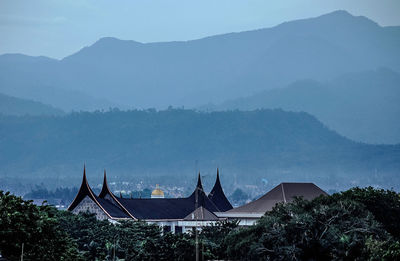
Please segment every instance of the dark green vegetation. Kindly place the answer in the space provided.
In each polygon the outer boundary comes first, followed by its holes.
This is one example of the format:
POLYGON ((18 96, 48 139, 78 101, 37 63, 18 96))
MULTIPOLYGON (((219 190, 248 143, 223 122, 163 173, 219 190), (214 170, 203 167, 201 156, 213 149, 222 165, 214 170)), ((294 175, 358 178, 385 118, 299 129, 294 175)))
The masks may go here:
POLYGON ((61 110, 48 105, 43 104, 39 102, 17 98, 6 95, 0 93, 0 114, 9 115, 62 115, 65 113, 61 110))
MULTIPOLYGON (((78 192, 78 187, 68 188, 62 187, 58 187, 54 190, 49 190, 42 185, 37 185, 29 192, 22 197, 26 200, 46 200, 49 204, 54 205, 61 205, 68 206, 74 199, 78 192)), ((128 197, 137 198, 150 198, 152 190, 146 188, 140 191, 132 191, 129 194, 125 193, 120 194, 125 198, 130 198, 128 197)), ((94 193, 99 194, 101 190, 97 189, 93 189, 94 193)))
POLYGON ((192 176, 196 161, 203 174, 208 172, 213 182, 216 166, 222 167, 222 177, 224 186, 229 186, 233 181, 232 177, 236 173, 238 181, 243 181, 249 184, 258 184, 261 178, 267 178, 272 183, 278 183, 282 181, 311 181, 321 186, 331 186, 337 182, 348 187, 350 182, 363 185, 376 184, 389 188, 400 183, 398 175, 400 168, 400 145, 370 145, 353 142, 328 129, 313 117, 305 113, 294 113, 277 110, 263 110, 248 112, 233 111, 229 112, 198 113, 190 110, 174 110, 158 111, 152 110, 122 112, 118 111, 87 113, 76 113, 61 117, 0 117, 0 172, 2 176, 34 178, 36 182, 44 178, 61 180, 64 186, 77 186, 81 179, 83 162, 89 167, 89 178, 95 178, 99 185, 104 168, 108 169, 111 177, 126 178, 146 176, 146 180, 152 177, 168 176, 168 180, 188 180, 192 176))
POLYGON ((350 73, 322 83, 314 80, 308 80, 298 81, 284 88, 265 91, 251 96, 230 101, 217 106, 205 106, 213 110, 224 110, 228 109, 251 110, 263 108, 279 108, 290 111, 303 111, 313 115, 330 128, 351 139, 371 143, 400 143, 400 74, 384 68, 374 71, 367 71, 359 73, 350 73))
MULTIPOLYGON (((400 194, 393 191, 354 188, 345 192, 319 198, 309 201, 298 199, 292 203, 278 205, 271 211, 266 213, 255 225, 240 229, 235 221, 223 222, 210 227, 205 227, 199 235, 199 248, 204 259, 255 260, 400 260, 400 224, 396 221, 400 220, 400 194)), ((116 257, 128 260, 193 260, 195 256, 195 238, 193 234, 161 234, 159 227, 140 222, 126 221, 115 224, 105 221, 98 221, 90 214, 75 215, 46 206, 39 207, 7 193, 0 192, 0 253, 11 260, 19 260, 22 242, 25 245, 25 260, 112 260, 115 251, 116 257)))
POLYGON ((309 201, 298 199, 292 203, 284 205, 277 205, 272 211, 267 213, 257 224, 251 227, 233 231, 225 238, 226 250, 228 256, 240 259, 259 260, 400 260, 400 224, 396 221, 400 216, 400 195, 392 191, 375 190, 371 188, 363 189, 355 188, 342 193, 323 197, 309 201))
POLYGON ((79 254, 75 242, 65 230, 61 229, 59 218, 60 212, 54 208, 49 206, 36 206, 27 201, 23 201, 20 197, 16 197, 0 190, 0 251, 3 257, 6 257, 11 260, 19 260, 21 253, 22 244, 24 243, 25 260, 74 260, 79 254))
POLYGON ((69 205, 78 193, 78 189, 77 187, 69 188, 60 187, 55 189, 56 190, 49 190, 44 187, 45 186, 36 185, 32 190, 24 195, 24 199, 28 199, 33 200, 35 199, 46 200, 49 204, 54 205, 69 205))

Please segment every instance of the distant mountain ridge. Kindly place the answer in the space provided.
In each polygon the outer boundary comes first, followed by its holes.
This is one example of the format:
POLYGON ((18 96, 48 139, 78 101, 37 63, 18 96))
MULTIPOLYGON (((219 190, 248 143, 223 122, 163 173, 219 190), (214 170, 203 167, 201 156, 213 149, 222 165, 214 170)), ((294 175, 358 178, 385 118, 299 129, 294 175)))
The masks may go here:
POLYGON ((266 108, 270 109, 279 108, 291 111, 305 111, 315 116, 326 125, 351 139, 371 143, 384 143, 391 144, 400 143, 400 74, 386 68, 381 68, 377 70, 344 74, 334 79, 323 82, 312 80, 302 80, 289 85, 285 88, 264 91, 251 96, 224 102, 218 105, 207 105, 200 108, 204 110, 250 110, 266 108))
POLYGON ((354 142, 328 129, 312 116, 306 113, 287 112, 280 110, 266 110, 201 113, 188 110, 175 110, 157 111, 153 110, 124 112, 115 110, 105 113, 75 113, 60 117, 22 117, 0 116, 0 176, 18 178, 35 178, 36 182, 40 179, 56 179, 65 181, 65 186, 69 182, 80 182, 83 161, 95 172, 101 174, 104 168, 120 178, 151 178, 163 176, 176 181, 193 174, 195 163, 203 174, 214 173, 217 166, 223 169, 224 184, 233 185, 233 178, 237 175, 238 181, 253 184, 266 177, 270 182, 295 181, 312 181, 325 187, 367 185, 390 187, 400 183, 398 173, 400 169, 400 145, 370 145, 354 142))
POLYGON ((13 97, 6 95, 0 93, 0 114, 21 116, 24 115, 50 115, 59 116, 65 114, 64 111, 42 103, 13 97))
MULTIPOLYGON (((344 11, 338 11, 318 17, 288 22, 271 28, 213 36, 201 39, 183 42, 140 43, 109 38, 102 38, 94 44, 79 51, 59 61, 53 60, 25 58, 0 55, 0 92, 18 97, 29 98, 37 92, 42 93, 38 100, 66 110, 77 109, 70 103, 58 104, 63 102, 62 95, 54 95, 59 92, 76 93, 69 96, 71 100, 86 95, 102 102, 92 102, 90 108, 108 108, 110 104, 132 108, 165 108, 170 105, 175 106, 195 107, 209 102, 218 103, 223 101, 253 94, 262 90, 282 87, 297 80, 310 78, 320 81, 324 81, 345 73, 373 69, 383 66, 400 72, 400 27, 382 27, 364 17, 355 17, 344 11), (59 97, 55 99, 48 98, 52 95, 59 97)), ((84 109, 85 102, 81 101, 76 103, 84 109)))
POLYGON ((64 88, 58 68, 61 61, 42 56, 35 57, 18 54, 5 54, 0 56, 0 93, 22 99, 33 100, 59 108, 67 112, 72 111, 82 111, 80 110, 91 111, 101 109, 107 109, 111 107, 124 107, 109 101, 105 98, 95 98, 82 91, 78 91, 68 87, 64 88))

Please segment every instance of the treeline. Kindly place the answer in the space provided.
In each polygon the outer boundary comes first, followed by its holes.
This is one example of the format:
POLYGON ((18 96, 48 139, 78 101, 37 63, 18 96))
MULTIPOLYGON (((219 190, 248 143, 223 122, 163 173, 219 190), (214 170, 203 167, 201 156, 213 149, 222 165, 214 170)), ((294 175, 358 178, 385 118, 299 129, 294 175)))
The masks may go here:
MULTIPOLYGON (((400 145, 370 145, 353 142, 328 129, 311 115, 304 113, 296 113, 279 110, 260 110, 244 112, 240 111, 202 113, 190 110, 170 109, 165 111, 147 110, 73 113, 62 117, 22 117, 0 116, 0 164, 0 171, 14 177, 33 177, 41 180, 52 178, 74 185, 81 179, 81 172, 83 161, 87 163, 93 173, 102 173, 105 167, 120 178, 146 176, 167 176, 175 182, 193 171, 193 165, 198 161, 198 167, 202 172, 214 170, 218 166, 222 166, 227 176, 235 173, 243 182, 255 184, 262 178, 267 178, 272 182, 278 183, 283 180, 300 179, 327 184, 360 182, 355 184, 376 184, 389 188, 399 178, 396 174, 400 168, 400 145)), ((233 180, 231 175, 226 182, 233 180)))
MULTIPOLYGON (((299 198, 292 203, 278 205, 271 211, 266 213, 255 225, 248 227, 238 227, 237 221, 222 221, 214 226, 204 227, 198 238, 200 257, 206 259, 235 260, 400 260, 400 194, 393 191, 355 188, 345 192, 321 197, 308 201, 299 198)), ((19 260, 23 243, 25 260, 113 260, 114 256, 119 259, 130 260, 195 260, 196 239, 194 233, 181 234, 161 233, 161 229, 155 225, 150 225, 140 221, 122 221, 115 224, 105 221, 97 221, 94 215, 87 213, 76 215, 47 206, 36 206, 8 193, 0 192, 0 254, 11 260, 19 260)))
MULTIPOLYGON (((56 189, 52 190, 47 189, 44 185, 35 185, 35 187, 29 192, 25 194, 23 198, 26 200, 38 199, 42 199, 48 201, 46 202, 53 205, 57 203, 63 202, 61 203, 67 204, 71 203, 73 199, 74 199, 78 192, 78 187, 67 188, 69 187, 57 187, 56 189)), ((119 194, 125 198, 130 198, 128 197, 137 198, 150 198, 152 191, 148 188, 138 191, 132 191, 129 193, 123 191, 119 194)), ((97 187, 92 190, 98 195, 100 191, 97 187)))
POLYGON ((54 204, 56 200, 61 202, 65 204, 69 204, 74 198, 78 192, 78 188, 76 187, 71 188, 65 187, 59 187, 54 190, 49 190, 45 187, 41 185, 36 185, 32 190, 24 195, 25 200, 26 199, 42 199, 46 200, 49 204, 54 204))

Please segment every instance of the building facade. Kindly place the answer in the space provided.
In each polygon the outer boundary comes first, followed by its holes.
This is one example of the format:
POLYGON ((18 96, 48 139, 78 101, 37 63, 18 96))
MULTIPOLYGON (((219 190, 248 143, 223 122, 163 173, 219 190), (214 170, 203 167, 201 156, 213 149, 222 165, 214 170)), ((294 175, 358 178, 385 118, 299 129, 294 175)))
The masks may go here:
POLYGON ((204 192, 200 175, 199 173, 197 184, 193 192, 189 197, 183 198, 164 198, 164 193, 157 187, 152 194, 152 198, 125 198, 115 196, 110 190, 107 181, 106 173, 104 173, 104 177, 102 189, 99 195, 95 195, 88 183, 86 176, 86 171, 84 167, 82 183, 77 195, 68 208, 72 213, 86 212, 87 211, 95 214, 97 218, 101 220, 106 219, 115 221, 122 220, 141 220, 150 223, 154 223, 162 226, 164 231, 169 231, 177 233, 184 232, 191 230, 195 227, 199 227, 209 225, 226 218, 221 218, 214 214, 231 210, 232 206, 224 194, 219 177, 219 172, 217 169, 217 177, 213 188, 208 195, 204 192))
POLYGON ((285 203, 293 201, 295 197, 303 197, 304 199, 311 200, 322 195, 328 194, 313 183, 281 183, 265 194, 256 200, 234 209, 225 195, 220 182, 219 173, 218 169, 215 183, 210 193, 206 194, 203 189, 200 175, 199 173, 197 184, 194 190, 190 196, 185 198, 164 198, 164 192, 157 186, 153 192, 151 198, 126 198, 115 196, 110 190, 107 181, 106 173, 104 171, 104 178, 101 192, 97 195, 94 194, 87 181, 85 168, 84 167, 82 184, 74 200, 68 208, 68 210, 75 214, 88 211, 95 214, 98 219, 102 220, 107 219, 111 221, 126 220, 141 220, 150 223, 156 224, 162 227, 164 232, 182 233, 192 230, 197 227, 207 226, 222 220, 239 220, 239 225, 244 226, 252 225, 268 211, 269 211, 278 203, 285 203))

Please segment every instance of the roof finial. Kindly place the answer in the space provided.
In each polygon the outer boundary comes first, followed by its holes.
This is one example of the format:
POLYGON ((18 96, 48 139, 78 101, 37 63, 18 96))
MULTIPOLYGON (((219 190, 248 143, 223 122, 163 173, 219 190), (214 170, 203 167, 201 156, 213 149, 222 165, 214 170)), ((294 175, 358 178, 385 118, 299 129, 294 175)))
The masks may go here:
POLYGON ((103 183, 101 191, 99 195, 100 198, 104 198, 107 194, 112 194, 110 190, 109 189, 107 181, 106 171, 104 168, 104 174, 103 183))
POLYGON ((198 174, 198 180, 196 188, 198 188, 202 189, 202 185, 200 171, 198 174))
POLYGON ((84 163, 83 177, 83 180, 86 181, 86 174, 85 165, 87 164, 84 163))
POLYGON ((122 192, 120 190, 120 198, 122 198, 122 192))

